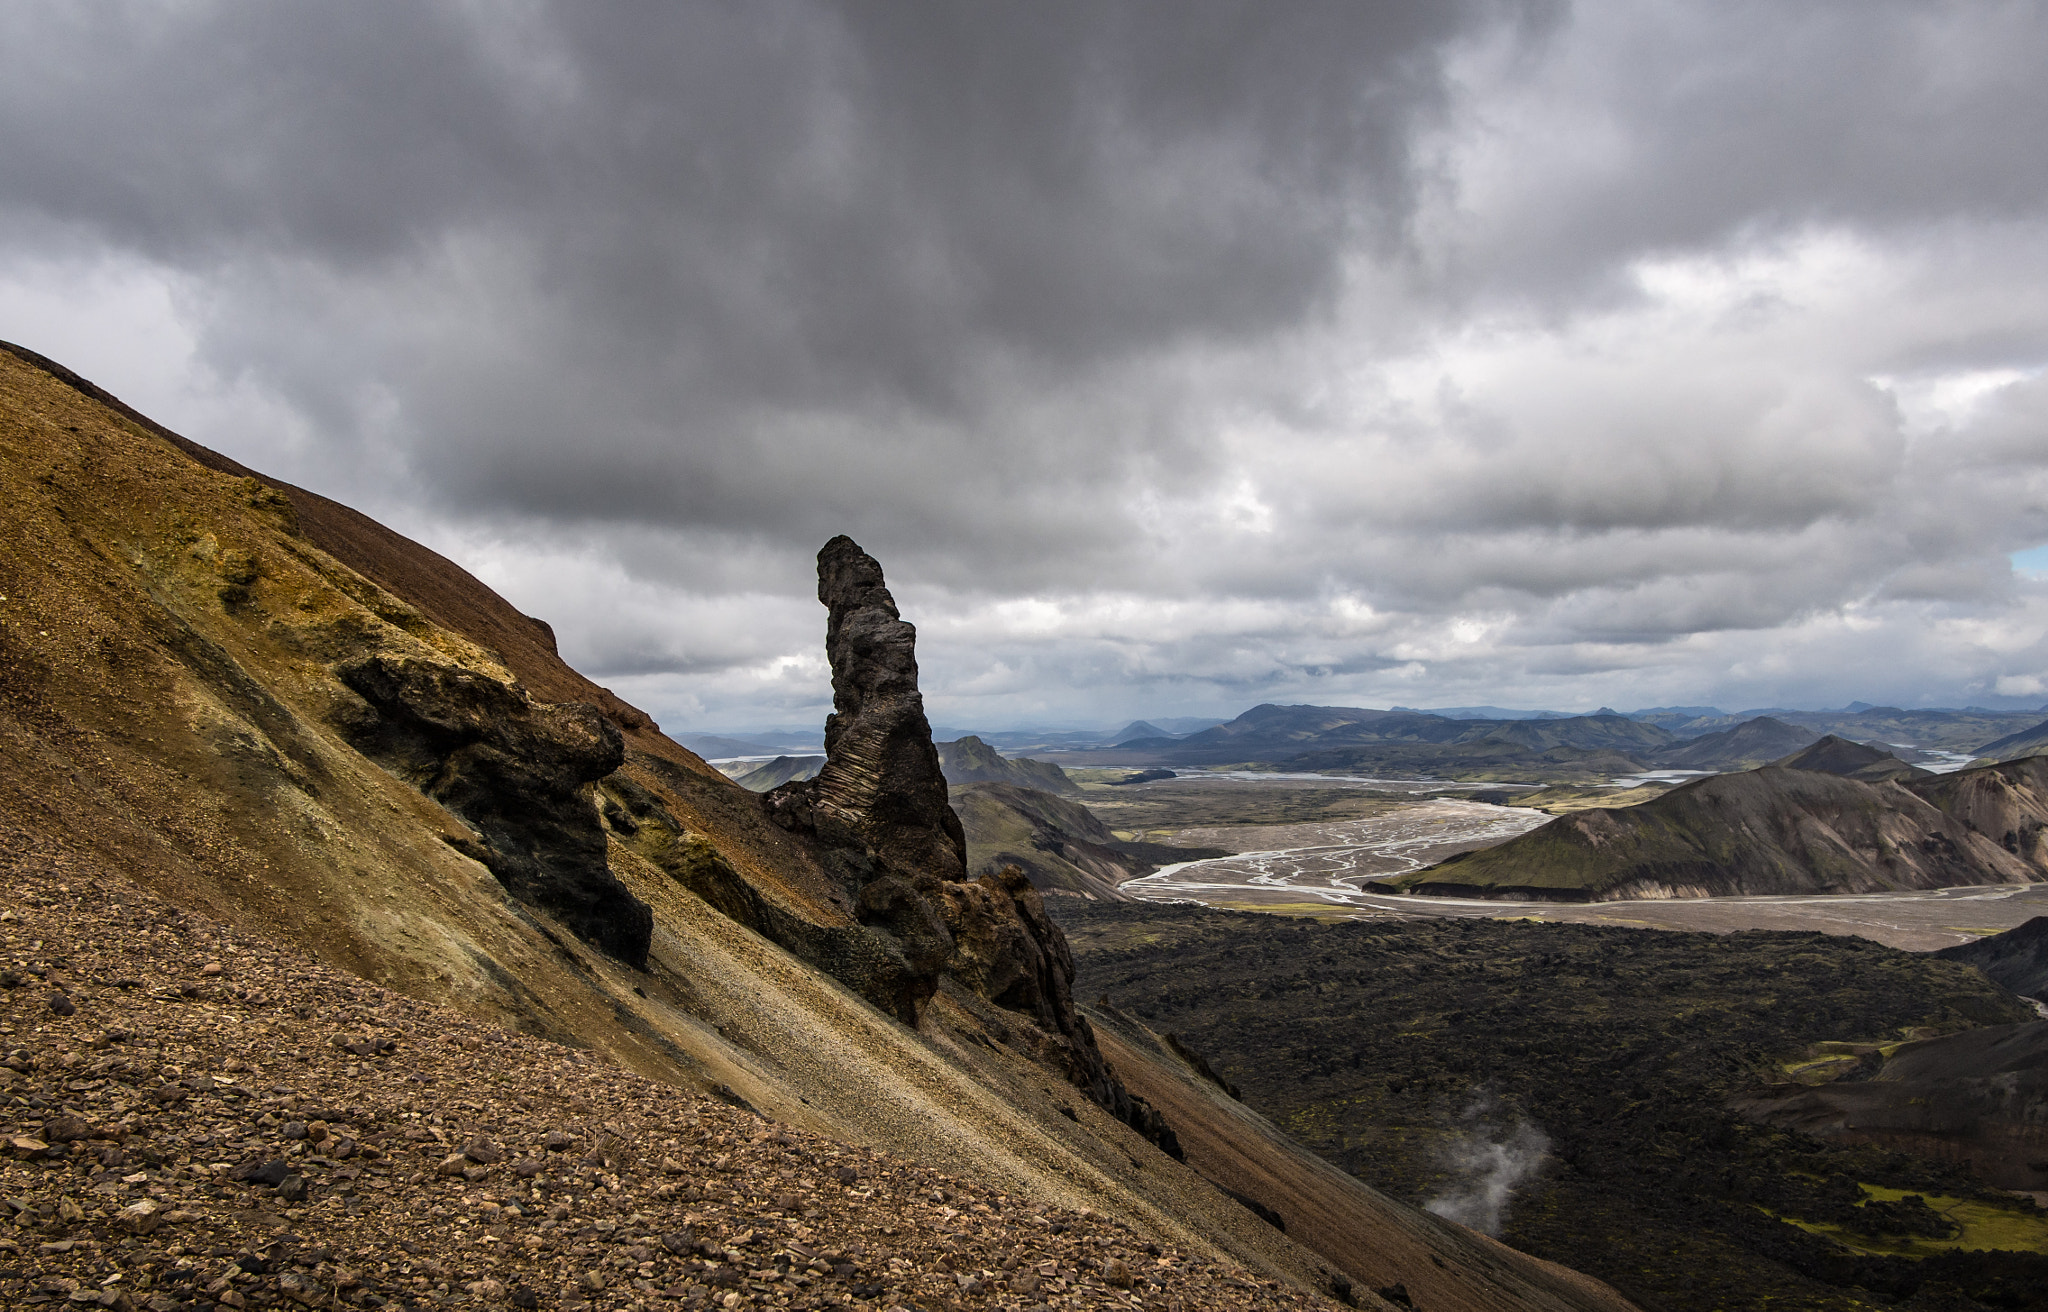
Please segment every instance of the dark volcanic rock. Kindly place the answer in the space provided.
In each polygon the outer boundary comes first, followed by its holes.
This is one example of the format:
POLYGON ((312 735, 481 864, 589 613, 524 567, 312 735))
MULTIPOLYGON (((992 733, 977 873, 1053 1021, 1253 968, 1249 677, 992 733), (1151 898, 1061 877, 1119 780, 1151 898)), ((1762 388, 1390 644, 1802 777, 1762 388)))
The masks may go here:
POLYGON ((844 534, 829 541, 819 554, 819 600, 828 607, 827 652, 833 671, 834 710, 825 727, 827 759, 810 791, 814 827, 821 839, 836 846, 865 848, 885 872, 957 879, 965 875, 965 838, 948 802, 947 787, 918 688, 914 627, 901 619, 878 563, 844 534))
POLYGON ((484 841, 468 854, 483 862, 514 896, 558 915, 576 933, 625 963, 643 966, 651 936, 652 912, 609 872, 605 830, 587 785, 616 771, 625 758, 620 731, 593 704, 537 704, 516 687, 460 667, 379 655, 347 662, 336 671, 342 681, 365 700, 371 713, 342 718, 340 726, 358 749, 412 783, 473 826, 484 841))
POLYGON ((832 666, 835 710, 826 723, 826 760, 816 777, 779 786, 763 796, 770 815, 781 826, 815 837, 828 851, 828 864, 844 882, 862 924, 879 934, 896 969, 875 978, 888 996, 868 995, 909 1021, 933 991, 955 944, 945 921, 941 884, 965 877, 965 837, 954 813, 918 689, 914 627, 901 619, 877 562, 842 534, 819 552, 819 598, 828 607, 827 654, 832 666))
POLYGON ((1932 955, 1974 966, 1996 983, 2014 993, 2033 998, 2048 998, 2048 916, 2037 916, 2010 930, 1968 943, 1940 950, 1932 955))
MULTIPOLYGON (((1011 867, 967 881, 964 830, 952 806, 917 684, 914 627, 900 618, 878 563, 842 534, 819 552, 819 598, 828 607, 827 650, 833 673, 835 711, 826 724, 827 761, 815 778, 781 785, 762 796, 775 823, 816 840, 850 892, 859 919, 887 955, 886 970, 871 961, 825 963, 841 979, 860 978, 863 994, 914 1026, 920 1008, 947 980, 971 997, 993 1003, 1003 1014, 987 1016, 994 1027, 1087 1092, 1092 1099, 1174 1156, 1181 1155, 1177 1138, 1158 1112, 1129 1092, 1104 1060, 1087 1022, 1072 1005, 1073 962, 1062 934, 1046 915, 1040 895, 1022 871, 1011 867)), ((845 943, 804 945, 844 951, 845 943)), ((770 933, 788 944, 796 936, 770 933)))

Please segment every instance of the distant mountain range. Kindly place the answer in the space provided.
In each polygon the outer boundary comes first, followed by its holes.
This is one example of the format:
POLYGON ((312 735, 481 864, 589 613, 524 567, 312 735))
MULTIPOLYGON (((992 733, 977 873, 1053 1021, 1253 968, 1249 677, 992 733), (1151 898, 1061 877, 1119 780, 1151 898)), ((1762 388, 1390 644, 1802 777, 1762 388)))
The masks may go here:
POLYGON ((1579 716, 1521 713, 1511 719, 1486 719, 1412 710, 1266 704, 1234 719, 1188 735, 1129 739, 1074 759, 1095 765, 1225 766, 1256 765, 1283 771, 1484 779, 1587 781, 1660 769, 1723 771, 1748 769, 1768 763, 1830 735, 1852 742, 1874 744, 1883 755, 1931 760, 1926 750, 1972 755, 1982 743, 2008 742, 2016 755, 2048 748, 2048 730, 2035 713, 2003 713, 1974 708, 1958 711, 1911 711, 1883 706, 1828 712, 1785 711, 1747 716, 1693 714, 1716 708, 1682 707, 1627 715, 1607 709, 1579 716))

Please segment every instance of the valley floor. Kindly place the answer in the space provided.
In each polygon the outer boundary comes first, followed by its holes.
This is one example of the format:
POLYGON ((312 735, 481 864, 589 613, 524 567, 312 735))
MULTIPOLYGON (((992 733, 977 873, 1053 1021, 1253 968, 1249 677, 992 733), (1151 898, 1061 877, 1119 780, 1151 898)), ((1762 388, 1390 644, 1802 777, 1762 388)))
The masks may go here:
MULTIPOLYGON (((1418 801, 1381 796, 1362 786, 1346 794, 1333 786, 1209 778, 1141 786, 1138 797, 1117 799, 1126 813, 1181 821, 1180 827, 1148 829, 1146 836, 1182 846, 1231 849, 1232 857, 1170 865, 1121 887, 1134 898, 1150 902, 1190 902, 1219 908, 1354 919, 1458 918, 1517 919, 1716 932, 1756 929, 1799 930, 1858 936, 1906 950, 1933 950, 2004 931, 2048 911, 2048 885, 1975 887, 1860 895, 1724 897, 1578 904, 1423 897, 1373 892, 1372 881, 1422 868, 1454 853, 1490 846, 1545 824, 1551 817, 1525 807, 1492 805, 1454 796, 1418 801)), ((1114 823, 1119 810, 1103 807, 1099 812, 1114 823)), ((1091 791, 1086 800, 1094 807, 1103 794, 1091 791)))

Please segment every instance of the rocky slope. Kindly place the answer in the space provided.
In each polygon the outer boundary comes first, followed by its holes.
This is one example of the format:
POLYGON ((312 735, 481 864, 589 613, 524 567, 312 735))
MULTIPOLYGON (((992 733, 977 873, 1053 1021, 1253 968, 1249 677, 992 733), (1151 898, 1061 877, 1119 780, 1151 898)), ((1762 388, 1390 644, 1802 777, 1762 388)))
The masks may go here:
POLYGON ((1578 811, 1494 848, 1468 853, 1390 882, 1387 886, 1429 895, 1545 899, 1572 901, 1741 894, 1844 893, 2036 882, 2048 877, 2048 768, 2032 760, 1907 782, 1865 781, 1816 771, 1773 767, 1701 779, 1634 807, 1578 811))
MULTIPOLYGON (((975 1180, 974 1192, 1102 1212, 1151 1242, 1232 1260, 1300 1289, 1332 1288, 1329 1258, 1290 1240, 1130 1127, 1130 1103, 1060 991, 1062 946, 1025 880, 971 879, 928 736, 919 741, 911 639, 870 560, 846 542, 821 561, 835 676, 834 776, 776 812, 661 734, 647 717, 561 663, 546 624, 522 615, 453 564, 329 500, 272 482, 158 427, 59 367, 17 349, 0 359, 0 827, 73 887, 118 900, 157 895, 189 916, 492 1028, 576 1048, 683 1096, 710 1092, 778 1123, 975 1180)), ((1462 1292, 1445 1307, 1532 1306, 1447 1247, 1439 1254, 1462 1292)), ((499 1084, 469 1115, 513 1118, 519 1091, 499 1084)), ((190 950, 168 924, 148 938, 159 968, 190 950)), ((1342 1237, 1347 1251, 1381 1242, 1363 1229, 1342 1237)), ((59 1254, 35 1253, 21 1269, 36 1276, 59 1254)), ((198 1248, 232 1247, 200 1229, 198 1248)))
POLYGON ((1190 1307, 1330 1306, 1214 1256, 1150 1241, 1102 1214, 1035 1201, 766 1119, 747 1109, 638 1076, 585 1052, 535 1039, 394 993, 97 876, 13 836, 1 851, 0 950, 10 964, 0 1017, 8 1064, 0 1069, 0 1183, 8 1224, 0 1228, 0 1305, 91 1302, 125 1311, 281 1306, 536 1308, 762 1306, 801 1308, 1034 1304, 1127 1308, 1134 1296, 1190 1307))
POLYGON ((1937 951, 1934 955, 1975 967, 2000 986, 2023 997, 2048 1000, 2048 915, 2034 918, 2008 931, 1937 951))

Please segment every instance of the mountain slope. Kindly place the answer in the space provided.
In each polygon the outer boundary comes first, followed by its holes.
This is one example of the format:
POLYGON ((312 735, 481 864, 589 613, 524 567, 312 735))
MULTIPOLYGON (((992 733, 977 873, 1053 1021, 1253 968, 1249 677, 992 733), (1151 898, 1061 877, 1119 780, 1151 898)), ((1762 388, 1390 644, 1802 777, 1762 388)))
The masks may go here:
POLYGON ((1118 886, 1125 881, 1153 871, 1155 864, 1125 850, 1112 832, 1083 805, 1039 790, 1002 783, 973 784, 956 791, 952 797, 967 836, 969 870, 978 874, 1015 865, 1042 892, 1111 900, 1128 899, 1118 886))
POLYGON ((1388 885, 1431 895, 1587 900, 1653 897, 1876 891, 2038 881, 2048 874, 2036 816, 2048 802, 2048 778, 2013 767, 2013 777, 1939 776, 1920 785, 1872 784, 1820 772, 1773 767, 1701 779, 1631 808, 1578 811, 1494 848, 1463 854, 1388 885))
POLYGON ((1994 740, 1975 749, 1973 754, 1981 758, 1996 761, 2017 759, 2048 752, 2048 722, 2044 722, 1994 740))
POLYGON ((2002 987, 2016 994, 2037 999, 2048 998, 2048 916, 2037 916, 2008 931, 1937 951, 1934 955, 1973 966, 2002 987))
POLYGON ((1814 742, 1819 735, 1813 730, 1788 724, 1770 717, 1758 717, 1726 730, 1704 735, 1663 751, 1657 758, 1657 765, 1687 769, 1720 770, 1742 770, 1769 763, 1814 742))
POLYGON ((1814 770, 1869 782, 1888 780, 1911 781, 1933 778, 1933 772, 1913 766, 1876 746, 1853 742, 1834 735, 1825 735, 1799 751, 1769 763, 1782 768, 1814 770))
MULTIPOLYGON (((174 903, 393 989, 532 1036, 585 1048, 666 1084, 740 1100, 782 1122, 976 1176, 985 1188, 1104 1211, 1145 1233, 1236 1256, 1270 1277, 1314 1288, 1326 1261, 1264 1225, 1065 1080, 1086 1030, 1048 1030, 1057 951, 1027 888, 941 880, 947 951, 935 958, 877 915, 918 910, 916 897, 856 897, 842 846, 774 823, 757 799, 660 734, 647 717, 560 663, 550 633, 448 562, 328 500, 264 482, 11 351, 0 360, 0 752, 0 830, 15 847, 112 891, 134 879, 174 903), (1038 975, 1004 975, 1037 951, 1038 975)), ((1458 1269, 1469 1307, 1499 1303, 1487 1270, 1458 1269)))
POLYGON ((772 760, 731 776, 736 783, 752 792, 766 792, 785 783, 813 778, 826 760, 821 756, 778 756, 772 760))
POLYGON ((955 741, 936 743, 940 764, 948 784, 958 786, 980 783, 1001 783, 1058 794, 1080 795, 1081 790, 1057 764, 1024 758, 1006 758, 979 737, 970 735, 955 741))

